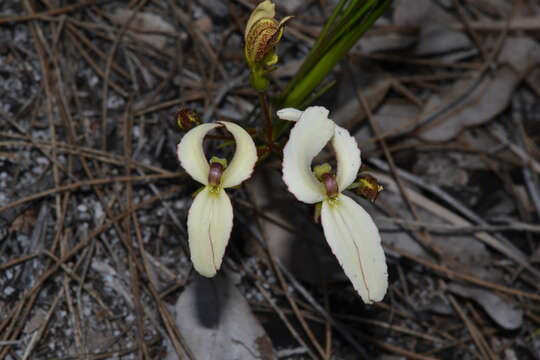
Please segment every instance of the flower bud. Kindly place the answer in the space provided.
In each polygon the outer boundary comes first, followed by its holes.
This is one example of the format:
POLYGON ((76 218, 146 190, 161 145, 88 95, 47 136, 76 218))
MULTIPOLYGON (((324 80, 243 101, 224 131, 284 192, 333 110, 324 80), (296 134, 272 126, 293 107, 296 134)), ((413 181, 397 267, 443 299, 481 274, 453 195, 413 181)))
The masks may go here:
POLYGON ((285 22, 291 18, 287 17, 278 23, 274 18, 262 18, 255 22, 247 34, 245 48, 245 55, 248 63, 252 64, 261 63, 265 66, 270 66, 276 64, 278 60, 277 55, 273 51, 283 35, 283 27, 285 22))
POLYGON ((378 196, 378 194, 384 189, 373 176, 367 174, 363 174, 358 177, 357 182, 358 186, 354 189, 357 194, 366 198, 372 202, 374 202, 378 196))
POLYGON ((245 42, 244 49, 244 54, 247 62, 251 70, 251 82, 258 91, 263 91, 268 87, 268 83, 264 76, 265 72, 267 72, 267 68, 277 63, 278 57, 274 51, 283 34, 284 25, 292 16, 286 17, 279 22, 275 19, 275 5, 269 0, 265 0, 258 5, 252 13, 247 23, 244 38, 245 42))
POLYGON ((201 123, 200 117, 194 110, 187 108, 181 108, 177 111, 176 116, 177 120, 177 124, 181 129, 185 131, 189 130, 197 125, 201 123))

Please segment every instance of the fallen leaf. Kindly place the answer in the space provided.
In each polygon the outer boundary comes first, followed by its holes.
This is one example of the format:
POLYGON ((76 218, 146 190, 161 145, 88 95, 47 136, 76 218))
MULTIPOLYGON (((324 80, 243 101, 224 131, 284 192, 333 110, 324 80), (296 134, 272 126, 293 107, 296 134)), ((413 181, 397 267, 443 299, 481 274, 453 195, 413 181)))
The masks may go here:
MULTIPOLYGON (((471 272, 490 263, 486 247, 483 243, 476 241, 472 235, 446 235, 431 234, 432 245, 445 255, 441 260, 448 266, 452 268, 467 269, 471 272)), ((378 225, 388 231, 382 233, 382 243, 400 249, 412 254, 426 258, 431 258, 424 250, 411 236, 407 231, 392 232, 392 223, 387 220, 385 221, 379 218, 385 213, 369 210, 373 214, 378 225)), ((394 181, 387 176, 377 173, 375 177, 380 180, 384 187, 377 200, 381 208, 385 208, 384 204, 389 204, 398 215, 400 219, 414 221, 404 202, 394 181)), ((412 202, 416 203, 416 210, 419 222, 434 224, 448 224, 449 220, 445 215, 435 204, 428 201, 416 201, 417 197, 411 193, 410 187, 407 191, 412 202)), ((393 224, 396 230, 402 228, 397 224, 393 224)))
MULTIPOLYGON (((351 130, 361 122, 366 116, 364 108, 359 102, 356 92, 350 79, 344 79, 340 84, 338 99, 338 105, 330 115, 333 120, 341 126, 351 130)), ((359 69, 356 85, 361 89, 371 111, 381 104, 391 87, 392 83, 392 79, 388 76, 379 72, 371 72, 359 69)))
MULTIPOLYGON (((391 98, 383 103, 375 112, 373 116, 373 121, 377 125, 381 135, 390 138, 406 134, 413 130, 416 127, 419 120, 420 109, 415 105, 402 99, 397 99, 391 98)), ((354 135, 359 145, 363 152, 371 152, 379 145, 373 141, 374 137, 370 126, 364 126, 358 131, 354 135)), ((413 137, 407 140, 414 140, 413 137)))
POLYGON ((458 50, 469 48, 472 45, 468 37, 461 31, 452 30, 450 27, 444 25, 428 23, 427 25, 422 27, 420 33, 416 47, 415 52, 417 55, 424 56, 448 53, 458 50))
MULTIPOLYGON (((128 28, 138 30, 131 32, 132 36, 136 39, 151 45, 161 50, 166 44, 166 38, 165 34, 175 35, 175 28, 167 22, 161 17, 155 14, 146 12, 139 12, 131 22, 128 28)), ((128 9, 117 8, 111 16, 112 21, 122 26, 133 17, 133 11, 128 9)))
POLYGON ((419 135, 422 140, 434 142, 443 142, 452 139, 464 128, 482 124, 490 120, 504 110, 508 105, 515 88, 532 67, 540 63, 540 45, 532 39, 523 37, 512 37, 507 39, 498 60, 499 67, 492 73, 488 72, 482 79, 478 80, 479 74, 471 80, 461 80, 456 82, 449 91, 440 96, 434 94, 425 107, 421 116, 424 122, 435 114, 440 113, 436 118, 419 129, 419 135))
MULTIPOLYGON (((271 342, 258 320, 251 311, 248 303, 234 285, 231 279, 223 271, 213 278, 206 278, 196 275, 192 283, 187 286, 180 296, 175 306, 176 314, 176 324, 188 347, 197 360, 219 360, 224 359, 247 360, 257 359, 266 360, 274 359, 275 356, 271 342)), ((167 360, 176 360, 176 355, 170 346, 167 360)))
MULTIPOLYGON (((427 198, 410 186, 406 186, 406 191, 411 202, 419 207, 429 211, 447 223, 458 226, 471 226, 471 223, 459 215, 427 198)), ((503 254, 517 263, 523 266, 537 276, 540 274, 530 263, 528 257, 518 248, 509 242, 498 239, 485 232, 476 232, 470 239, 474 238, 481 241, 482 243, 503 254)), ((478 251, 478 256, 473 256, 471 265, 476 267, 475 272, 478 277, 490 280, 495 272, 492 268, 483 272, 483 270, 488 268, 477 266, 482 264, 481 260, 489 262, 489 257, 486 250, 478 251)), ((393 179, 389 176, 385 174, 376 172, 375 176, 384 186, 386 190, 398 191, 397 186, 393 179)), ((471 257, 474 253, 469 248, 465 258, 462 251, 456 252, 456 261, 464 261, 471 257)), ((446 237, 442 237, 442 241, 447 241, 446 237)), ((408 212, 400 212, 400 214, 408 214, 408 212)), ((383 191, 379 198, 385 193, 383 191)), ((451 245, 448 250, 452 250, 451 245)), ((419 216, 420 220, 423 217, 419 216)))
POLYGON ((394 24, 400 26, 416 26, 424 24, 429 18, 429 14, 440 9, 435 5, 434 5, 432 0, 415 0, 414 6, 411 6, 411 2, 408 0, 396 0, 395 3, 393 16, 394 24))
POLYGON ((498 325, 507 330, 516 330, 522 325, 523 319, 523 311, 514 304, 506 301, 495 293, 491 291, 478 288, 465 286, 453 283, 448 285, 448 289, 453 293, 462 297, 468 298, 473 300, 483 307, 486 312, 498 325))
POLYGON ((199 3, 208 11, 212 14, 218 17, 225 17, 229 16, 229 10, 227 6, 227 2, 224 2, 212 0, 199 0, 199 3))
POLYGON ((415 43, 416 39, 414 36, 398 33, 382 34, 384 35, 375 34, 371 34, 368 32, 365 37, 364 35, 355 47, 354 47, 352 51, 360 52, 362 54, 370 54, 378 52, 399 50, 407 48, 411 46, 415 43))

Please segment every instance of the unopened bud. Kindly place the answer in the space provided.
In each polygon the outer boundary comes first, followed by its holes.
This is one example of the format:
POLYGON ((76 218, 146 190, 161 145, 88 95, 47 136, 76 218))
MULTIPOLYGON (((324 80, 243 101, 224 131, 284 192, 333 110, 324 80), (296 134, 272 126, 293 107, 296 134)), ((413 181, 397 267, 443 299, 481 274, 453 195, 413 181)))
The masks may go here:
POLYGON ((357 182, 357 187, 354 189, 357 194, 366 198, 372 202, 374 202, 378 196, 379 193, 383 190, 383 186, 378 183, 377 179, 372 176, 367 174, 363 174, 358 177, 357 182))
POLYGON ((200 117, 194 110, 187 108, 180 108, 177 112, 176 116, 177 118, 177 124, 182 130, 186 131, 192 128, 201 123, 200 117))
POLYGON ((257 63, 261 63, 265 66, 271 66, 278 62, 278 58, 273 51, 283 35, 284 25, 291 17, 286 17, 280 22, 279 22, 273 18, 262 18, 255 22, 247 33, 245 48, 245 53, 248 63, 252 64, 257 63))
POLYGON ((292 16, 286 17, 278 22, 275 18, 275 5, 269 0, 265 0, 258 5, 251 14, 246 26, 244 37, 244 55, 250 68, 250 79, 253 87, 258 91, 266 91, 269 85, 268 81, 265 76, 271 66, 277 63, 278 58, 274 50, 282 37, 284 29, 284 25, 292 16))

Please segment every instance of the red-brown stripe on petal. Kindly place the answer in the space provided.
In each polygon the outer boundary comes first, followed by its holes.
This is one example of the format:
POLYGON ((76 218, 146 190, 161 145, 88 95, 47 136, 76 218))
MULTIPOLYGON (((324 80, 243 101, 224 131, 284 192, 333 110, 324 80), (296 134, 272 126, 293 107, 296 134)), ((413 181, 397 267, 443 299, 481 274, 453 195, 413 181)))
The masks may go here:
POLYGON ((248 34, 246 44, 246 52, 250 61, 261 61, 264 57, 272 48, 275 43, 272 44, 271 41, 275 34, 279 32, 278 22, 274 19, 270 18, 261 18, 253 25, 248 34))

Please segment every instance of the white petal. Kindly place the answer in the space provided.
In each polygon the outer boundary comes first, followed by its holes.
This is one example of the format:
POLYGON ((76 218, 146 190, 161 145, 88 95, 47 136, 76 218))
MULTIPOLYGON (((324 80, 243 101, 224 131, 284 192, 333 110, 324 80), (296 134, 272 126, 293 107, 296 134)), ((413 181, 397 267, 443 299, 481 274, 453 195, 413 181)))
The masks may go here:
POLYGON ((295 109, 296 108, 283 108, 285 109, 278 110, 276 113, 279 119, 286 120, 295 122, 299 120, 303 112, 303 111, 295 109))
POLYGON ((177 146, 177 155, 180 161, 181 165, 190 176, 197 181, 205 185, 208 184, 209 165, 202 146, 205 135, 211 130, 221 125, 217 124, 201 124, 187 132, 177 146))
POLYGON ((340 192, 345 190, 350 185, 354 182, 361 164, 360 152, 355 138, 351 136, 349 132, 345 129, 336 125, 334 135, 332 142, 336 155, 337 161, 337 174, 336 179, 338 186, 340 192))
POLYGON ((236 149, 233 158, 225 170, 222 176, 222 186, 225 188, 236 186, 238 185, 251 176, 254 167, 257 160, 257 151, 254 143, 250 135, 240 126, 230 122, 221 121, 220 123, 224 125, 232 134, 235 139, 236 145, 235 143, 236 149))
POLYGON ((377 228, 370 216, 364 209, 350 198, 342 194, 337 199, 336 203, 332 205, 328 200, 323 202, 321 214, 321 219, 326 239, 346 274, 365 303, 369 303, 382 300, 386 292, 388 284, 387 275, 387 269, 384 252, 381 245, 381 239, 377 228))
POLYGON ((189 211, 187 224, 188 228, 189 246, 191 254, 191 259, 196 271, 202 275, 208 277, 214 276, 220 267, 227 243, 229 239, 233 224, 233 212, 231 203, 229 198, 223 189, 216 192, 211 191, 211 187, 207 186, 197 194, 189 211))
POLYGON ((314 203, 322 201, 326 196, 324 187, 316 178, 312 172, 311 163, 314 157, 319 153, 334 134, 334 123, 328 119, 328 110, 323 107, 309 107, 303 113, 301 117, 292 129, 290 133, 289 139, 284 149, 283 166, 283 180, 287 185, 290 192, 299 200, 306 203, 314 203))

